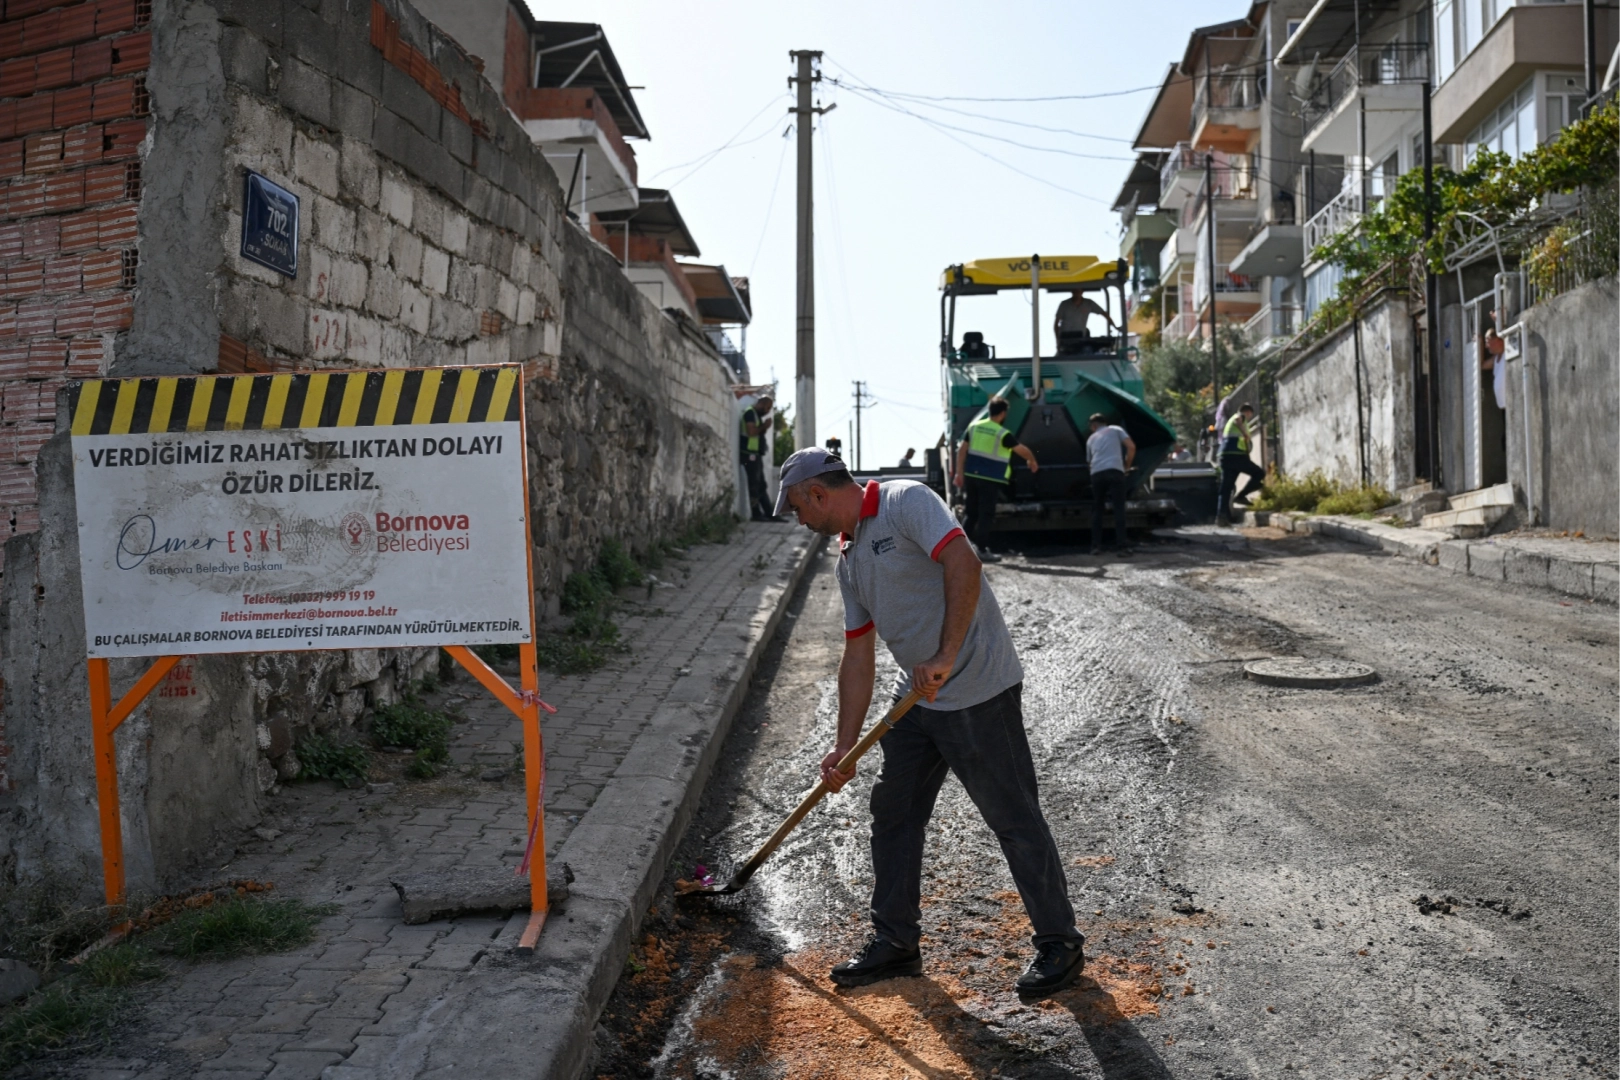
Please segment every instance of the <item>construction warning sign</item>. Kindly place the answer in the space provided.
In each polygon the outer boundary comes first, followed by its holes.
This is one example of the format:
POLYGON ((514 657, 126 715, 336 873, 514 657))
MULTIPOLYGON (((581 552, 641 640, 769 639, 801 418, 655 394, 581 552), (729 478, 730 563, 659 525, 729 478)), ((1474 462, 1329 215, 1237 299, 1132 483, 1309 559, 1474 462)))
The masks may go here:
POLYGON ((517 366, 84 381, 71 387, 72 440, 88 655, 92 658, 341 648, 520 643, 531 640, 520 375, 517 366))

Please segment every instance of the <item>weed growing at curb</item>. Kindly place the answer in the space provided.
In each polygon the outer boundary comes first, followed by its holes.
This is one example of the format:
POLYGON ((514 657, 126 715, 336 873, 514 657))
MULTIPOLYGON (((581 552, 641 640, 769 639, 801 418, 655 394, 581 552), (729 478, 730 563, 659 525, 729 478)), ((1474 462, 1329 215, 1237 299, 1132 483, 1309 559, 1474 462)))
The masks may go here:
POLYGON ((100 987, 70 976, 34 993, 20 1003, 0 1012, 0 1069, 7 1070, 45 1053, 95 1045, 109 1035, 127 1002, 127 992, 122 989, 100 987))
POLYGON ((330 779, 352 787, 365 780, 370 768, 370 759, 365 747, 356 742, 344 741, 316 733, 300 741, 295 750, 299 764, 298 780, 330 779))
POLYGON ((313 940, 318 920, 338 909, 331 905, 313 905, 295 898, 273 899, 250 895, 233 897, 205 906, 183 912, 152 933, 160 950, 187 959, 218 958, 286 951, 313 940))
POLYGON ((449 759, 448 747, 451 721, 443 712, 422 707, 414 692, 406 700, 376 710, 370 724, 371 736, 379 746, 395 746, 415 750, 415 755, 405 771, 414 779, 429 779, 436 775, 449 759))
POLYGON ((75 967, 65 961, 102 937, 115 924, 131 916, 129 909, 84 906, 65 899, 70 894, 49 886, 12 890, 0 898, 0 950, 20 955, 42 972, 46 984, 20 1001, 0 1007, 0 1073, 44 1056, 94 1049, 106 1044, 136 1000, 133 987, 164 978, 169 970, 159 959, 159 953, 195 960, 284 951, 312 941, 318 920, 337 908, 290 899, 267 899, 250 890, 268 887, 238 882, 218 889, 204 889, 160 900, 133 917, 135 932, 129 938, 93 952, 75 967))

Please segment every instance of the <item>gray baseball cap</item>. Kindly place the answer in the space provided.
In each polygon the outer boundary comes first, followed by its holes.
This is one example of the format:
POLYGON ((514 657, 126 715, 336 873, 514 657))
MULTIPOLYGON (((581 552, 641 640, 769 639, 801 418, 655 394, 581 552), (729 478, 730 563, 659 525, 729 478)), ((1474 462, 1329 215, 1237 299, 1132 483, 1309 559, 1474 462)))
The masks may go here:
POLYGON ((828 473, 846 469, 847 465, 841 458, 822 448, 812 447, 796 451, 785 460, 780 470, 780 487, 774 514, 782 515, 789 509, 787 499, 788 489, 803 481, 828 473))

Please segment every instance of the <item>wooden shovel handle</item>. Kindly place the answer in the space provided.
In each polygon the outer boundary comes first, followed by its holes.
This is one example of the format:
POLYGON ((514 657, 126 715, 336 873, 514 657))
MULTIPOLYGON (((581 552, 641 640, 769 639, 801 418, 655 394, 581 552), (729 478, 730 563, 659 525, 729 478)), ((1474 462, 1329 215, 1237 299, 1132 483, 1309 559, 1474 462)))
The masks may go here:
MULTIPOLYGON (((763 846, 759 849, 736 875, 733 884, 739 885, 748 879, 802 820, 830 790, 824 781, 820 780, 763 846)), ((850 772, 863 755, 907 712, 923 697, 921 692, 912 690, 869 730, 839 762, 837 772, 850 772)))

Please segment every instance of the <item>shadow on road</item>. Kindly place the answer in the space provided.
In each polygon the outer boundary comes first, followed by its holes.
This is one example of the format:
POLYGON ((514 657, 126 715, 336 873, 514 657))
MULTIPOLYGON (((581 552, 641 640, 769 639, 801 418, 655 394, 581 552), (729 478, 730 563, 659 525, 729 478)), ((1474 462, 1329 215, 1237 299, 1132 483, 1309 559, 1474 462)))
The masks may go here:
MULTIPOLYGON (((1001 1074, 1035 1080, 1064 1080, 1082 1075, 1070 1069, 1035 1059, 992 1026, 961 1007, 944 985, 930 977, 906 978, 854 990, 830 990, 790 964, 780 969, 806 992, 816 995, 871 1037, 883 1041, 894 1054, 928 1080, 948 1080, 959 1075, 956 1070, 929 1062, 926 1056, 894 1042, 894 1036, 860 1006, 862 1002, 890 1001, 903 1011, 927 1021, 950 1054, 974 1070, 974 1075, 988 1075, 993 1065, 1001 1065, 1001 1074)), ((1074 988, 1049 1000, 1069 1013, 1095 1055, 1102 1076, 1110 1080, 1171 1080, 1171 1072, 1106 990, 1090 978, 1083 977, 1074 988)))

